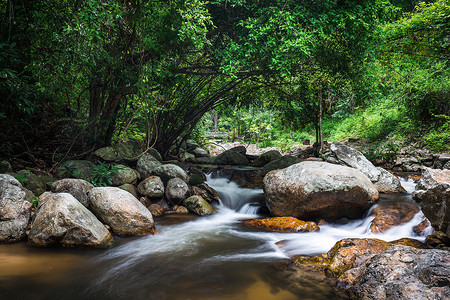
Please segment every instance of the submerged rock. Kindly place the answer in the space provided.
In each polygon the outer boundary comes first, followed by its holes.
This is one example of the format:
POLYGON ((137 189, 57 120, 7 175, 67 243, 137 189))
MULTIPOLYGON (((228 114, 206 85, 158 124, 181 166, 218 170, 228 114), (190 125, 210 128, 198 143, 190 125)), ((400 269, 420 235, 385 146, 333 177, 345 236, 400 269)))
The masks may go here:
POLYGON ((85 207, 76 199, 71 195, 67 193, 61 193, 53 194, 47 193, 47 201, 40 207, 32 224, 29 236, 28 243, 33 246, 40 247, 58 246, 69 247, 107 247, 111 245, 113 240, 112 236, 103 224, 85 207))
POLYGON ((94 187, 92 184, 84 180, 80 179, 67 178, 56 181, 51 184, 51 191, 55 193, 68 193, 75 197, 78 201, 86 207, 89 207, 89 201, 88 194, 94 187))
POLYGON ((371 214, 374 218, 370 225, 370 229, 372 233, 384 232, 392 227, 400 225, 408 222, 420 211, 420 207, 416 205, 404 202, 399 202, 391 204, 385 205, 385 204, 377 206, 372 210, 371 214))
POLYGON ((264 186, 267 205, 273 216, 291 216, 306 220, 323 218, 328 219, 336 219, 344 217, 353 218, 359 217, 378 200, 378 193, 376 189, 367 177, 357 170, 347 167, 321 162, 301 162, 285 169, 272 171, 264 177, 264 186))
POLYGON ((434 229, 438 231, 442 231, 446 233, 449 238, 450 236, 450 170, 444 170, 432 169, 424 167, 423 169, 422 176, 419 182, 413 195, 414 200, 419 203, 425 216, 429 219, 434 229))
POLYGON ((27 228, 30 220, 31 212, 31 203, 30 203, 26 193, 19 182, 15 178, 10 175, 4 174, 0 174, 0 243, 10 243, 19 241, 25 238, 27 228))
POLYGON ((191 212, 198 215, 202 216, 211 215, 215 213, 215 211, 206 200, 199 196, 194 195, 186 199, 183 203, 186 208, 191 212))
POLYGON ((240 220, 241 223, 247 226, 265 229, 265 230, 279 232, 312 232, 319 231, 320 229, 316 223, 309 221, 306 222, 293 217, 273 217, 275 218, 255 219, 248 219, 240 220))
POLYGON ((358 268, 353 269, 351 277, 355 279, 350 282, 346 280, 338 282, 338 286, 345 288, 353 299, 378 299, 382 300, 399 299, 450 299, 450 252, 442 250, 433 249, 429 250, 418 249, 401 245, 395 245, 368 260, 365 264, 358 268))
POLYGON ((92 210, 97 217, 103 222, 110 226, 114 233, 120 235, 144 235, 156 233, 152 216, 148 209, 131 194, 121 189, 114 187, 98 187, 91 190, 89 197, 92 210))

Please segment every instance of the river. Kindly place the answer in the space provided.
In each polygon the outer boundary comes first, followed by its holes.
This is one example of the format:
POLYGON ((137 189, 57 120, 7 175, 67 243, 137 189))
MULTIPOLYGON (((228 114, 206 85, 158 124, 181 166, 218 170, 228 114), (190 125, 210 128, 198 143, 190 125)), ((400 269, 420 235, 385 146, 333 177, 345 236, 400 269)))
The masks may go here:
MULTIPOLYGON (((225 178, 208 178, 207 183, 218 191, 221 201, 217 214, 208 217, 170 216, 155 218, 158 234, 139 238, 117 238, 114 247, 110 249, 39 249, 27 247, 24 243, 0 245, 0 299, 230 299, 250 300, 329 299, 337 299, 331 287, 322 282, 307 282, 303 288, 293 291, 279 270, 279 265, 285 263, 294 255, 302 254, 311 255, 326 253, 340 238, 361 237, 379 238, 389 241, 405 237, 411 237, 424 241, 424 236, 416 236, 412 230, 423 218, 421 211, 408 223, 394 228, 382 234, 372 234, 368 229, 371 217, 349 222, 343 225, 322 225, 320 232, 308 233, 278 233, 262 232, 241 226, 238 219, 258 217, 258 204, 253 200, 262 195, 262 190, 240 188, 225 178), (277 245, 278 241, 283 241, 282 248, 277 245)), ((413 182, 402 180, 409 194, 397 195, 382 195, 380 204, 392 202, 413 202, 410 193, 414 188, 413 182)))

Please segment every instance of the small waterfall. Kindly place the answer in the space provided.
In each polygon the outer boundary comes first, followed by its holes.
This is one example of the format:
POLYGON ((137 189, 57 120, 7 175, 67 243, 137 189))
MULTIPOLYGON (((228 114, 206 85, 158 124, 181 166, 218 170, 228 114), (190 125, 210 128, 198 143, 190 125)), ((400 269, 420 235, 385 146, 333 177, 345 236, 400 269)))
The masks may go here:
POLYGON ((257 214, 261 206, 259 202, 258 203, 258 198, 262 198, 264 194, 262 189, 256 189, 240 188, 236 183, 231 181, 226 178, 213 178, 210 174, 207 175, 207 179, 206 183, 214 189, 216 190, 220 198, 220 202, 221 206, 228 208, 240 213, 245 214, 250 214, 252 215, 257 214))

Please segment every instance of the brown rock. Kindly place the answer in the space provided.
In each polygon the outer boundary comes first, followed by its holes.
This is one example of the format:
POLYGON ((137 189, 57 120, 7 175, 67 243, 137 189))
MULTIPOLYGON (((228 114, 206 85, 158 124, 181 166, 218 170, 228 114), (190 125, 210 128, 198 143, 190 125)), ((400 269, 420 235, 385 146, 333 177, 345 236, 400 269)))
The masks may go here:
POLYGON ((89 207, 88 193, 95 187, 92 184, 82 179, 65 178, 54 182, 51 185, 51 191, 55 193, 69 193, 82 204, 86 207, 89 207))
POLYGON ((310 221, 306 222, 292 217, 273 217, 275 218, 257 219, 250 219, 240 220, 242 224, 252 227, 262 228, 269 231, 282 232, 305 232, 318 231, 320 230, 319 226, 315 223, 310 221))
POLYGON ((402 202, 395 203, 386 205, 380 205, 373 209, 371 216, 375 217, 371 223, 370 228, 372 233, 377 233, 384 232, 392 227, 400 225, 408 222, 420 211, 420 207, 416 205, 408 203, 402 202))
POLYGON ((418 235, 422 235, 424 234, 426 229, 431 225, 428 219, 425 218, 422 222, 417 225, 413 227, 413 232, 418 235))
POLYGON ((429 249, 430 247, 423 243, 418 240, 409 238, 403 238, 389 242, 393 245, 403 245, 413 247, 419 249, 429 249))
POLYGON ((148 208, 152 215, 155 216, 163 216, 166 210, 158 204, 154 204, 156 203, 149 205, 148 208))
POLYGON ((212 202, 219 202, 219 197, 216 191, 212 188, 206 184, 199 184, 201 185, 193 186, 191 189, 191 195, 194 195, 202 197, 202 198, 211 203, 212 202))

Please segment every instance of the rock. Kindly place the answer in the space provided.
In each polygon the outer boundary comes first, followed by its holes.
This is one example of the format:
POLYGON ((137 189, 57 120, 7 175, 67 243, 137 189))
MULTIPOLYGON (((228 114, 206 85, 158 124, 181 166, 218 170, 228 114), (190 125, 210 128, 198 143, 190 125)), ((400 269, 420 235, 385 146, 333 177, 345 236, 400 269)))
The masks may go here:
POLYGON ((378 181, 373 182, 379 193, 405 193, 406 191, 401 184, 400 180, 397 177, 386 170, 382 168, 377 168, 380 172, 380 176, 378 180, 378 181))
POLYGON ((226 151, 232 151, 237 152, 243 155, 245 155, 247 151, 246 147, 242 145, 238 145, 240 146, 236 146, 226 151))
POLYGON ((429 250, 419 249, 401 245, 395 245, 368 260, 365 265, 353 270, 352 277, 354 281, 345 280, 337 283, 338 285, 347 289, 352 298, 357 299, 378 299, 382 300, 393 299, 450 299, 450 254, 448 251, 433 249, 429 250))
POLYGON ((201 197, 207 201, 208 202, 219 202, 219 196, 217 192, 212 188, 206 184, 199 184, 201 185, 193 186, 191 189, 191 195, 196 195, 201 197))
POLYGON ((306 222, 293 217, 273 217, 275 218, 255 219, 250 219, 240 220, 241 223, 247 226, 261 228, 269 231, 280 232, 309 232, 313 231, 315 232, 320 230, 319 226, 316 223, 309 221, 306 222))
POLYGON ((185 171, 180 167, 174 164, 164 164, 166 165, 161 165, 157 167, 154 171, 154 175, 159 176, 162 180, 162 181, 166 183, 167 182, 171 179, 173 178, 177 178, 181 179, 185 182, 187 183, 189 181, 189 177, 185 171))
POLYGON ((147 153, 155 158, 159 161, 162 161, 162 157, 160 153, 155 149, 153 148, 149 148, 151 149, 148 149, 146 153, 147 153))
POLYGON ((264 153, 254 160, 251 165, 257 167, 261 167, 276 159, 280 158, 282 156, 279 151, 275 150, 271 150, 269 151, 264 153))
POLYGON ((450 170, 440 170, 423 167, 422 176, 416 188, 416 190, 412 195, 414 199, 421 207, 424 214, 428 219, 435 230, 445 232, 449 238, 450 236, 450 170))
POLYGON ((25 237, 31 214, 31 203, 27 200, 26 193, 23 189, 22 186, 13 176, 5 174, 0 174, 0 243, 8 243, 20 241, 25 237))
POLYGON ((327 274, 337 276, 339 276, 351 268, 357 267, 361 265, 371 257, 383 251, 392 245, 388 242, 377 239, 367 239, 349 238, 338 241, 328 252, 330 258, 330 262, 326 269, 327 274))
POLYGON ((104 161, 109 162, 117 162, 123 160, 123 159, 112 146, 107 146, 109 147, 105 147, 97 149, 93 154, 104 161))
POLYGON ((114 233, 120 235, 144 235, 156 233, 152 216, 148 209, 131 194, 121 189, 113 187, 95 187, 89 194, 91 208, 95 215, 103 222, 110 226, 114 233))
POLYGON ((287 155, 286 155, 274 160, 273 160, 264 166, 261 170, 261 171, 264 175, 273 170, 286 168, 294 164, 301 162, 301 160, 296 157, 287 155))
POLYGON ((159 198, 164 196, 164 185, 160 177, 156 176, 150 176, 144 180, 138 185, 137 189, 139 193, 139 194, 152 198, 159 198))
POLYGON ((10 163, 6 160, 0 160, 0 174, 8 173, 12 173, 14 172, 10 163))
POLYGON ((450 247, 450 238, 444 233, 440 231, 437 231, 432 234, 427 236, 426 239, 426 244, 429 245, 434 248, 443 248, 450 247))
POLYGON ((177 206, 173 206, 171 211, 168 211, 168 214, 172 214, 181 215, 189 214, 189 212, 187 208, 183 206, 175 205, 177 206))
POLYGON ((183 202, 184 206, 191 212, 198 215, 202 216, 211 215, 215 213, 215 211, 208 203, 208 202, 201 197, 196 195, 188 198, 183 202))
POLYGON ((417 225, 413 227, 413 232, 417 235, 421 236, 425 236, 428 229, 430 228, 434 231, 428 219, 425 218, 422 222, 417 225))
POLYGON ((264 177, 264 186, 267 206, 273 216, 291 216, 307 220, 324 218, 329 219, 336 219, 344 217, 353 218, 359 217, 378 200, 378 193, 376 189, 367 177, 357 170, 348 167, 330 164, 325 162, 301 162, 285 169, 272 171, 264 177))
POLYGON ((137 162, 136 168, 142 178, 146 178, 154 174, 155 169, 163 164, 156 159, 156 158, 151 155, 147 153, 146 153, 139 158, 137 162))
POLYGON ((49 199, 40 207, 32 224, 28 240, 29 245, 39 247, 60 246, 67 247, 107 247, 111 245, 113 241, 112 236, 103 224, 85 207, 76 199, 71 195, 67 193, 59 193, 49 195, 49 199))
POLYGON ((186 161, 187 162, 195 164, 207 164, 205 165, 213 164, 214 162, 215 157, 198 157, 194 158, 187 158, 186 161))
POLYGON ((330 145, 331 153, 327 160, 329 162, 336 163, 354 168, 360 171, 368 177, 374 184, 377 188, 379 192, 386 193, 401 192, 405 192, 398 178, 384 169, 375 167, 362 153, 357 150, 340 143, 334 143, 330 145))
POLYGON ((117 187, 119 188, 126 191, 130 193, 135 197, 138 198, 138 194, 134 185, 130 184, 124 184, 117 187))
POLYGON ((23 183, 23 186, 28 189, 32 191, 35 195, 39 195, 46 191, 47 187, 47 184, 49 184, 57 180, 53 178, 48 176, 39 176, 34 174, 29 170, 22 170, 17 173, 18 175, 19 173, 21 177, 25 179, 23 183))
MULTIPOLYGON (((242 166, 250 164, 249 163, 248 159, 246 158, 244 154, 237 150, 232 150, 236 148, 231 149, 226 151, 222 153, 215 157, 213 163, 219 165, 238 165, 242 166)), ((241 147, 245 149, 245 147, 241 146, 240 147, 236 147, 237 149, 241 147)))
POLYGON ((87 180, 91 179, 93 176, 94 165, 92 162, 84 160, 70 160, 62 163, 57 170, 56 174, 57 178, 75 178, 87 180))
POLYGON ((189 187, 186 183, 186 182, 179 178, 173 178, 168 181, 166 188, 165 194, 167 199, 168 200, 175 205, 177 205, 187 198, 189 194, 189 187))
POLYGON ((420 207, 416 205, 404 202, 395 202, 397 203, 379 205, 373 209, 370 215, 374 217, 370 225, 370 229, 372 233, 377 233, 384 232, 392 227, 400 225, 408 222, 420 211, 420 207))
POLYGON ((125 184, 136 184, 137 180, 140 179, 140 173, 135 170, 127 166, 120 164, 116 165, 115 166, 117 170, 117 173, 115 173, 111 174, 112 184, 114 186, 119 186, 125 184))
POLYGON ((195 158, 195 155, 187 152, 183 152, 179 155, 179 159, 182 161, 186 161, 186 159, 191 158, 195 158))
POLYGON ((114 145, 115 151, 118 153, 119 157, 120 157, 128 161, 135 161, 139 159, 143 154, 145 150, 145 147, 143 142, 142 141, 132 140, 131 140, 123 142, 119 142, 114 145))
POLYGON ((94 187, 92 184, 84 180, 80 179, 67 178, 56 181, 51 184, 51 191, 55 193, 69 193, 82 204, 86 207, 89 207, 89 201, 88 194, 94 187))
POLYGON ((148 208, 152 215, 153 216, 163 216, 166 210, 158 204, 154 203, 150 205, 149 204, 148 208))
POLYGON ((390 244, 395 245, 403 245, 412 247, 420 249, 430 249, 430 247, 418 240, 410 238, 400 238, 402 239, 395 240, 390 242, 390 244))
POLYGON ((190 151, 190 153, 191 153, 196 157, 209 157, 210 155, 208 151, 202 148, 198 147, 196 147, 196 148, 190 151))

